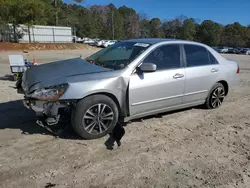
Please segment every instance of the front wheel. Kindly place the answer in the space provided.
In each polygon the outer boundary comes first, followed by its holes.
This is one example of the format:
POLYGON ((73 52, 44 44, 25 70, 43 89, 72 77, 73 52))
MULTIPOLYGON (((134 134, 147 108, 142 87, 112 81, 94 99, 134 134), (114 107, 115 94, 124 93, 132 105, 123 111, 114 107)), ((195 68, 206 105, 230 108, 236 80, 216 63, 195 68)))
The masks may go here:
POLYGON ((73 111, 72 116, 72 125, 77 134, 82 137, 86 139, 96 139, 102 137, 111 132, 117 123, 118 121, 118 115, 119 117, 118 109, 116 104, 112 99, 107 96, 103 95, 95 95, 84 98, 77 103, 76 107, 73 111))
POLYGON ((220 83, 216 83, 212 89, 211 90, 208 96, 204 105, 206 106, 204 107, 208 109, 212 109, 219 108, 220 107, 225 97, 225 90, 224 86, 220 83))

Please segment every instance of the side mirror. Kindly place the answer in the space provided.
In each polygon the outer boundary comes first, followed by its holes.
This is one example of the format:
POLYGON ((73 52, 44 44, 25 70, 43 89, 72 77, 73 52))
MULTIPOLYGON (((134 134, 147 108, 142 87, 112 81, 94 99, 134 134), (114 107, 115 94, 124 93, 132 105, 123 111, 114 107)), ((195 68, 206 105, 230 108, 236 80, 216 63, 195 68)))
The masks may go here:
POLYGON ((156 64, 152 63, 144 63, 140 66, 140 70, 143 72, 155 72, 157 67, 156 64))

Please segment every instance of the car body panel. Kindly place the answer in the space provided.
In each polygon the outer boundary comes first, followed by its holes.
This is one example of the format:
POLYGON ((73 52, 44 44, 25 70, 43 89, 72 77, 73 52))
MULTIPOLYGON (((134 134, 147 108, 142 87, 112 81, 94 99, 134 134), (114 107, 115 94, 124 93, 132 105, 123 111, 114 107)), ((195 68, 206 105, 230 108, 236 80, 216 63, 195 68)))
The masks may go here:
MULTIPOLYGON (((73 74, 68 76, 62 77, 58 76, 58 77, 46 75, 48 76, 42 82, 33 81, 38 79, 32 79, 30 74, 28 71, 29 77, 28 81, 26 81, 26 77, 23 77, 23 87, 26 95, 38 89, 42 88, 46 88, 52 86, 59 85, 64 83, 68 83, 68 88, 65 93, 61 96, 60 100, 79 100, 87 96, 97 93, 102 93, 109 94, 115 97, 117 100, 121 109, 125 112, 126 111, 125 107, 125 97, 128 83, 129 79, 125 76, 123 76, 123 71, 112 71, 106 68, 100 67, 102 69, 95 69, 100 72, 93 72, 89 74, 84 73, 80 74, 73 74)), ((89 69, 93 65, 88 63, 90 65, 89 69)))
POLYGON ((201 105, 205 103, 205 100, 201 100, 203 101, 197 101, 192 103, 188 103, 172 106, 170 107, 168 106, 154 110, 145 112, 146 113, 142 113, 130 116, 124 117, 124 122, 128 122, 132 120, 142 118, 144 117, 153 115, 162 113, 171 112, 171 111, 183 109, 195 106, 201 105))
POLYGON ((96 73, 104 72, 113 70, 109 69, 95 65, 89 63, 80 58, 73 58, 75 59, 71 59, 60 61, 44 64, 37 66, 33 66, 27 70, 24 74, 23 79, 23 86, 25 91, 30 90, 30 87, 33 86, 38 83, 43 82, 47 82, 51 83, 47 86, 50 86, 54 84, 54 80, 60 80, 60 78, 62 82, 69 77, 77 75, 82 75, 96 73))
POLYGON ((250 49, 246 48, 242 49, 240 52, 241 54, 250 55, 250 49))
POLYGON ((112 40, 106 40, 108 41, 104 41, 102 44, 102 46, 106 48, 107 47, 116 43, 118 41, 112 40))
POLYGON ((131 75, 129 85, 129 97, 130 115, 142 114, 151 111, 167 106, 169 107, 182 104, 183 95, 184 91, 185 83, 185 72, 184 68, 179 68, 181 69, 167 70, 157 72, 147 73, 135 73, 131 75), (176 79, 172 77, 177 74, 182 74, 184 77, 176 79))
POLYGON ((216 69, 219 70, 219 65, 207 65, 209 66, 205 66, 191 67, 185 68, 186 79, 185 90, 184 94, 183 103, 189 103, 202 100, 205 100, 208 95, 209 92, 211 87, 215 84, 218 79, 218 72, 211 72, 212 69, 216 69))
POLYGON ((228 47, 217 47, 216 50, 218 53, 228 53, 229 49, 228 47))

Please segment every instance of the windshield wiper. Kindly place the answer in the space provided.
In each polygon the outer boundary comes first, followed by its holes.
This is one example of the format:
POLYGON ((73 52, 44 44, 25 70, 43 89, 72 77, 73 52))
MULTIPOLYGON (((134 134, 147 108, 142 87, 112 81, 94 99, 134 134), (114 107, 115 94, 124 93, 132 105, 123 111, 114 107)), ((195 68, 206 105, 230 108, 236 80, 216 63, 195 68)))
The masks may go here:
POLYGON ((99 65, 97 66, 102 66, 103 68, 103 64, 102 64, 99 62, 93 59, 85 59, 86 61, 92 64, 99 65))

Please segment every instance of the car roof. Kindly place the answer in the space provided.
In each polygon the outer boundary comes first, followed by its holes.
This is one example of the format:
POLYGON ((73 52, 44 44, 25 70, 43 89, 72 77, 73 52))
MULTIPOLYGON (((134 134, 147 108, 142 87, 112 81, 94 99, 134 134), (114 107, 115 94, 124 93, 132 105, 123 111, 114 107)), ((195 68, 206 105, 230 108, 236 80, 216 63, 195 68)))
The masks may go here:
POLYGON ((139 39, 136 39, 124 40, 130 42, 147 43, 150 44, 155 44, 161 42, 167 41, 171 41, 175 40, 173 41, 178 41, 177 39, 173 39, 161 38, 137 38, 139 39))
POLYGON ((127 42, 131 42, 144 43, 151 44, 151 45, 163 42, 169 42, 167 41, 171 42, 169 41, 179 42, 181 43, 182 42, 190 44, 203 45, 205 44, 203 44, 198 42, 186 40, 177 39, 165 38, 140 38, 136 39, 124 40, 124 42, 129 41, 127 42))

